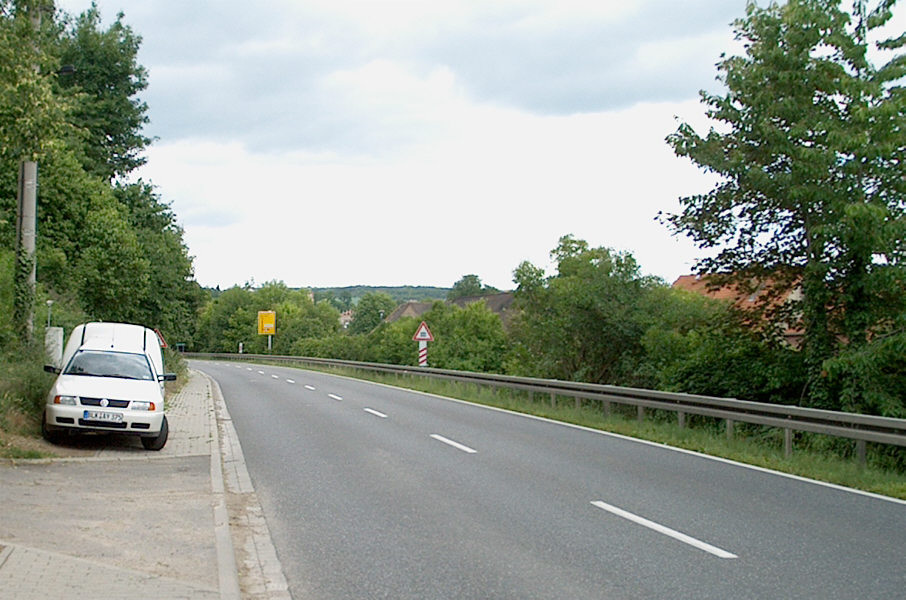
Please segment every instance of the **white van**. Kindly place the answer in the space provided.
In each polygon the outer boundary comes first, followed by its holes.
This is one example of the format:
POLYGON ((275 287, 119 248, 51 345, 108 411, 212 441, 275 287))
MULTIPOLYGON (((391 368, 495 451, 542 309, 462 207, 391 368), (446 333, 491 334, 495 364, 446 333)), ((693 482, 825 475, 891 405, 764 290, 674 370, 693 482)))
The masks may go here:
POLYGON ((42 434, 52 443, 65 433, 104 432, 140 436, 143 446, 150 450, 162 450, 168 438, 168 425, 164 410, 164 382, 175 380, 175 374, 163 372, 163 360, 158 336, 153 330, 134 324, 95 322, 75 327, 57 363, 62 366, 46 365, 44 370, 59 375, 48 394, 42 422, 42 434))

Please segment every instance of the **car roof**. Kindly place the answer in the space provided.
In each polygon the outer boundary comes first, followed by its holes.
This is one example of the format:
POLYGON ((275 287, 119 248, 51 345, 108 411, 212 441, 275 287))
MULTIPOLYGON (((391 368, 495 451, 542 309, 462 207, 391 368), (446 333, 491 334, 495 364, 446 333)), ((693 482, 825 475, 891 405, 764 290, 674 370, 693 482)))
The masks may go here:
POLYGON ((147 340, 147 331, 145 327, 139 325, 118 323, 89 323, 85 325, 80 337, 79 350, 100 350, 139 353, 145 353, 148 346, 159 343, 152 331, 151 339, 147 340))

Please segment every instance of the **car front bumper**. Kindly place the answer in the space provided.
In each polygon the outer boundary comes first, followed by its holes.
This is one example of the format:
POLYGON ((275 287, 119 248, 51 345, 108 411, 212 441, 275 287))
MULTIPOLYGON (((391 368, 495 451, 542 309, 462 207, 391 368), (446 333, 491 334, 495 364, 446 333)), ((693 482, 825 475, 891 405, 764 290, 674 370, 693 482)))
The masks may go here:
POLYGON ((50 430, 78 432, 106 432, 145 436, 156 436, 160 431, 164 415, 164 411, 141 411, 106 409, 90 406, 49 404, 45 406, 45 427, 50 430), (121 415, 121 420, 115 422, 109 420, 111 415, 121 415))

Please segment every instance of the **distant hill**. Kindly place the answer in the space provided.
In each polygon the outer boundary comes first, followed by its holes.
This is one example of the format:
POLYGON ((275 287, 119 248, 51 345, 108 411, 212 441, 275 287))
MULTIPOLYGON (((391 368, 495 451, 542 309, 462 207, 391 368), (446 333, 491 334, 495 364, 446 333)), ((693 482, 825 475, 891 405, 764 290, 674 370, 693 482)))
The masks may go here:
POLYGON ((336 298, 350 298, 354 304, 367 293, 386 293, 399 303, 411 301, 445 300, 451 288, 444 288, 424 286, 402 286, 390 287, 368 286, 349 286, 345 287, 319 288, 310 288, 317 299, 330 295, 336 298))
MULTIPOLYGON (((400 304, 410 301, 420 301, 445 300, 451 288, 445 288, 425 286, 359 286, 335 287, 320 287, 305 288, 313 293, 316 301, 328 298, 332 298, 341 302, 332 302, 336 304, 346 304, 347 307, 358 302, 365 294, 379 292, 388 294, 400 304)), ((212 288, 204 288, 212 299, 219 297, 223 290, 218 287, 212 288)))

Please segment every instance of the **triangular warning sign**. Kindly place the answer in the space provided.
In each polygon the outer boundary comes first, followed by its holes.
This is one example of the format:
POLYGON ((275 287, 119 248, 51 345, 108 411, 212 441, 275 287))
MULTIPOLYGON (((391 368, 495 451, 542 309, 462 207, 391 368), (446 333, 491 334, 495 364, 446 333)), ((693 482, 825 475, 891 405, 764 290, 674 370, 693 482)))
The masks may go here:
POLYGON ((422 321, 412 339, 415 341, 434 341, 434 338, 429 329, 426 323, 422 321))

